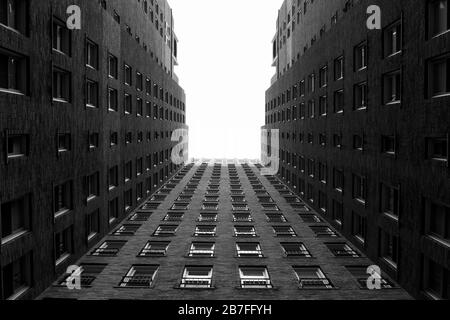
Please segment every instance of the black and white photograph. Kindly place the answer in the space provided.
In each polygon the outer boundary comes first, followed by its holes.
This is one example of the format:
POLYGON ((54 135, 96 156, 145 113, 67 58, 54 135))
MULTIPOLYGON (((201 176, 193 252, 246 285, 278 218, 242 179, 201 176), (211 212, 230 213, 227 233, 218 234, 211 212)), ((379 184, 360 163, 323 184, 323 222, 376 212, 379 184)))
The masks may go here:
POLYGON ((309 308, 325 314, 333 310, 382 308, 387 305, 406 310, 433 308, 450 297, 450 0, 0 0, 0 313, 43 310, 70 305, 73 312, 86 307, 125 310, 131 306, 154 311, 170 319, 273 319, 309 308))

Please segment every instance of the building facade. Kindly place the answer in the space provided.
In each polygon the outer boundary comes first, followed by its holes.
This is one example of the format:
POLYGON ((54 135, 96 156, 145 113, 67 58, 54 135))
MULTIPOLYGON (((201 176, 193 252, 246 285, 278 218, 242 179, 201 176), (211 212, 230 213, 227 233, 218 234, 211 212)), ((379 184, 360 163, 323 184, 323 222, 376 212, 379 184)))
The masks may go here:
POLYGON ((186 128, 184 92, 177 82, 174 67, 177 63, 177 40, 173 30, 172 11, 165 0, 137 1, 107 0, 44 0, 0 0, 0 204, 1 227, 0 266, 0 299, 29 299, 37 296, 70 266, 179 170, 180 166, 171 162, 171 152, 176 143, 171 140, 173 130, 186 128), (80 7, 81 29, 70 30, 66 22, 70 15, 78 11, 66 10, 73 5, 80 7))
MULTIPOLYGON (((280 177, 308 204, 321 214, 348 239, 416 298, 448 299, 450 292, 450 171, 449 167, 450 97, 450 46, 449 1, 420 0, 391 1, 287 0, 280 11, 274 45, 274 65, 278 68, 266 95, 266 122, 264 129, 280 129, 280 177), (377 5, 381 10, 382 30, 369 30, 366 26, 369 5, 377 5)), ((271 146, 263 145, 264 152, 271 146)))
POLYGON ((255 300, 374 299, 410 299, 409 295, 385 274, 379 274, 378 288, 374 289, 366 269, 374 264, 345 239, 276 177, 263 177, 260 173, 261 166, 229 164, 217 163, 189 164, 163 186, 145 203, 130 214, 126 220, 94 246, 91 251, 76 263, 84 270, 78 279, 69 273, 63 276, 41 295, 38 299, 127 300, 255 300), (79 287, 73 289, 78 280, 79 287))

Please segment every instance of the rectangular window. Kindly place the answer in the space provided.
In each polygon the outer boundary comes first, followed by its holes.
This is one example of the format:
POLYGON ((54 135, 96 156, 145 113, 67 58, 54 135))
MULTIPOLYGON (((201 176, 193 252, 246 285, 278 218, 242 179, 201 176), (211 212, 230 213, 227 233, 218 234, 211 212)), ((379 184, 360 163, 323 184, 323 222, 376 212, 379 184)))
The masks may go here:
POLYGON ((396 153, 396 139, 395 135, 393 136, 384 136, 384 134, 381 138, 381 152, 384 153, 391 155, 395 155, 396 153))
POLYGON ((367 189, 367 183, 366 178, 355 174, 353 176, 353 199, 355 199, 363 203, 365 203, 367 194, 366 187, 367 189))
POLYGON ((239 269, 241 288, 252 289, 269 288, 273 288, 268 271, 266 267, 254 267, 240 267, 239 269))
POLYGON ((71 55, 71 31, 65 26, 67 24, 53 16, 52 39, 52 43, 53 49, 59 52, 69 56, 71 55))
POLYGON ((217 222, 217 214, 213 213, 201 213, 198 219, 199 222, 217 222))
POLYGON ((427 66, 428 68, 427 79, 428 97, 438 97, 450 94, 450 56, 446 56, 437 58, 428 61, 427 66))
POLYGON ((353 149, 359 151, 364 151, 365 140, 363 135, 354 135, 353 138, 353 149))
POLYGON ((364 244, 366 240, 367 223, 367 219, 354 212, 352 214, 352 233, 354 237, 362 243, 364 244))
POLYGON ((100 195, 99 180, 99 174, 98 172, 86 177, 86 197, 87 201, 88 201, 92 200, 100 195))
POLYGON ((186 266, 183 272, 182 279, 180 284, 180 288, 201 289, 211 288, 212 286, 213 267, 209 266, 186 266))
POLYGON ((335 59, 334 64, 334 78, 336 81, 344 78, 344 57, 342 56, 335 59))
POLYGON ((241 258, 244 257, 262 258, 263 256, 262 250, 260 244, 258 243, 247 243, 249 242, 243 243, 242 242, 236 244, 237 256, 241 258))
POLYGON ((183 220, 184 214, 184 213, 173 212, 169 212, 164 218, 163 220, 167 222, 181 222, 183 220))
POLYGON ((360 254, 359 254, 350 246, 346 243, 327 243, 326 245, 331 252, 332 252, 334 256, 339 257, 349 257, 356 258, 360 257, 360 254))
POLYGON ((303 243, 298 243, 290 242, 288 243, 281 243, 284 252, 287 257, 300 257, 311 258, 312 256, 303 243))
POLYGON ((365 69, 367 66, 367 45, 365 42, 355 47, 354 52, 354 63, 355 71, 359 71, 365 69))
POLYGON ((334 112, 337 113, 343 113, 344 111, 344 91, 343 89, 334 92, 334 112))
POLYGON ((156 230, 153 235, 153 236, 158 237, 169 237, 174 236, 178 228, 178 225, 160 225, 156 230))
POLYGON ((384 51, 384 57, 388 57, 398 53, 401 52, 402 48, 402 37, 401 22, 399 21, 388 27, 383 31, 384 51))
POLYGON ((86 82, 86 106, 96 108, 98 107, 98 83, 94 81, 88 79, 86 82))
POLYGON ((237 237, 255 237, 257 236, 256 229, 252 226, 235 226, 234 229, 234 236, 237 237))
POLYGON ((361 289, 368 289, 368 279, 371 274, 373 278, 380 280, 380 285, 381 289, 389 289, 394 287, 393 283, 389 280, 380 274, 377 274, 373 268, 366 266, 347 266, 346 268, 352 275, 357 281, 361 289))
POLYGON ((111 54, 109 54, 108 57, 108 71, 109 77, 116 79, 118 79, 118 58, 111 54))
POLYGON ((112 234, 112 235, 117 236, 133 236, 137 231, 140 227, 142 225, 134 224, 124 224, 115 230, 112 234))
POLYGON ((55 218, 65 213, 73 208, 73 181, 69 181, 55 187, 54 190, 54 206, 55 218))
POLYGON ((250 213, 234 213, 233 216, 233 221, 236 222, 252 222, 253 220, 253 219, 250 213))
POLYGON ((126 93, 125 92, 124 99, 124 113, 129 115, 132 114, 132 96, 130 94, 126 93))
POLYGON ((124 67, 124 80, 126 85, 131 86, 132 84, 132 69, 129 65, 125 64, 124 67))
POLYGON ((287 221, 286 217, 282 214, 276 213, 266 213, 267 221, 270 223, 286 223, 287 221))
POLYGON ((437 263, 430 259, 425 259, 424 264, 423 286, 426 293, 428 295, 433 299, 441 299, 448 300, 450 296, 450 273, 449 269, 445 268, 437 263))
POLYGON ((425 229, 427 234, 444 241, 449 242, 450 238, 450 207, 445 205, 436 203, 426 199, 425 204, 425 214, 426 220, 425 229))
POLYGON ((7 134, 7 140, 6 138, 7 148, 7 159, 9 160, 26 157, 29 156, 29 135, 21 134, 7 134))
POLYGON ((189 257, 205 258, 214 257, 215 247, 215 243, 211 242, 193 242, 191 245, 189 252, 189 257))
POLYGON ((99 246, 91 252, 92 257, 93 256, 110 257, 114 257, 117 256, 122 247, 126 244, 126 241, 116 241, 108 240, 104 242, 99 246))
POLYGON ((398 219, 400 209, 399 200, 399 189, 387 185, 382 183, 380 187, 380 208, 382 212, 391 216, 398 219))
POLYGON ((29 66, 28 59, 24 56, 0 49, 0 90, 5 90, 13 93, 26 94, 28 93, 29 81, 29 66))
POLYGON ((315 74, 313 73, 308 76, 308 92, 312 93, 315 92, 315 74))
POLYGON ((429 38, 440 35, 446 32, 450 29, 450 12, 448 2, 448 0, 428 0, 428 34, 429 38))
POLYGON ((324 237, 328 238, 329 237, 338 237, 337 233, 334 230, 327 226, 310 226, 311 229, 315 235, 315 236, 319 238, 324 237))
POLYGON ((168 248, 170 244, 170 242, 149 241, 144 247, 139 254, 139 257, 162 257, 166 256, 168 248))
POLYGON ((136 75, 136 87, 137 91, 142 91, 143 89, 143 75, 139 72, 137 72, 136 75))
POLYGON ((294 230, 291 226, 273 226, 273 230, 275 235, 278 237, 297 237, 297 235, 294 230))
POLYGON ((399 256, 399 241, 398 237, 380 229, 380 233, 379 237, 380 241, 380 256, 393 268, 397 269, 398 260, 399 256))
POLYGON ((387 105, 392 104, 401 103, 402 83, 401 78, 401 74, 400 70, 397 71, 391 72, 387 74, 383 75, 383 104, 387 105))
POLYGON ((33 254, 29 253, 16 260, 9 264, 4 266, 2 269, 3 295, 3 299, 14 300, 20 298, 32 285, 32 255, 33 254))
POLYGON ((98 235, 100 231, 100 214, 99 210, 95 210, 97 211, 92 212, 86 216, 86 230, 87 240, 90 241, 98 235))
POLYGON ((58 134, 57 135, 57 147, 58 153, 62 153, 69 152, 71 149, 71 137, 70 133, 60 133, 58 134))
POLYGON ((71 98, 71 74, 68 72, 54 67, 53 72, 53 99, 58 101, 65 102, 70 102, 71 98))
POLYGON ((368 83, 365 82, 357 84, 354 87, 354 110, 362 110, 367 108, 368 106, 367 91, 367 84, 368 83))
POLYGON ((112 88, 108 88, 108 110, 111 111, 117 112, 118 110, 118 92, 116 89, 112 88))
POLYGON ((328 67, 326 66, 319 70, 319 86, 322 88, 327 86, 328 82, 328 67))
POLYGON ((1 243, 3 244, 20 236, 31 230, 31 195, 27 195, 23 197, 6 203, 1 204, 1 243))
POLYGON ((319 112, 320 116, 326 116, 328 111, 328 100, 326 95, 324 96, 319 97, 319 112))
POLYGON ((110 224, 114 223, 119 217, 119 200, 120 199, 116 198, 108 202, 108 220, 110 224))
POLYGON ((74 228, 70 227, 60 232, 55 233, 54 241, 55 247, 55 253, 56 265, 58 265, 64 261, 72 254, 73 250, 73 229, 74 228))
POLYGON ((137 288, 147 288, 151 287, 157 272, 160 266, 154 265, 133 265, 130 269, 125 276, 124 276, 119 284, 120 287, 137 288))
POLYGON ((293 267, 296 275, 299 282, 299 287, 302 289, 332 289, 333 287, 332 283, 326 276, 323 272, 320 267, 310 266, 312 267, 293 267))
POLYGON ((216 226, 200 225, 196 227, 194 236, 197 237, 215 237, 216 235, 217 228, 216 226))
POLYGON ((447 136, 442 136, 444 137, 427 138, 426 141, 426 155, 427 159, 436 160, 434 161, 444 162, 448 163, 448 155, 449 141, 447 136))
POLYGON ((86 43, 86 65, 92 68, 97 70, 98 68, 98 64, 99 54, 98 45, 92 41, 88 39, 86 43))
POLYGON ((335 222, 339 225, 342 226, 343 224, 344 212, 344 208, 342 203, 335 200, 333 200, 333 204, 332 217, 335 222))
POLYGON ((333 188, 341 192, 343 191, 344 187, 344 175, 342 171, 337 169, 334 169, 333 172, 333 188))

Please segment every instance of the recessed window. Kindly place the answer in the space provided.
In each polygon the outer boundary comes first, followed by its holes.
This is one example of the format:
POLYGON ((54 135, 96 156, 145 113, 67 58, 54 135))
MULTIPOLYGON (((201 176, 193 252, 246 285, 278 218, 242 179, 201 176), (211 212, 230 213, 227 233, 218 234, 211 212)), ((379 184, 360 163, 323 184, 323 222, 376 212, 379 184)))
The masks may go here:
POLYGON ((85 178, 86 188, 86 197, 87 201, 88 201, 92 200, 100 195, 99 180, 99 173, 97 172, 85 178))
POLYGON ((303 222, 310 224, 313 223, 320 223, 324 221, 317 215, 315 214, 299 214, 299 215, 303 222))
POLYGON ((368 107, 367 88, 367 84, 368 83, 365 82, 357 84, 354 87, 354 109, 357 110, 362 110, 367 108, 368 107))
POLYGON ((401 22, 397 22, 392 25, 386 28, 383 33, 384 57, 388 57, 397 53, 401 51, 402 49, 402 37, 401 22))
POLYGON ((395 155, 396 153, 396 135, 388 136, 383 135, 381 138, 381 149, 382 153, 388 154, 391 155, 395 155))
POLYGON ((351 257, 356 258, 360 257, 360 253, 359 255, 352 247, 345 243, 329 243, 325 245, 327 245, 328 249, 332 252, 334 256, 339 257, 351 257))
POLYGON ((160 225, 156 230, 153 235, 153 236, 158 237, 169 237, 174 236, 178 228, 178 225, 160 225))
POLYGON ((87 240, 90 241, 96 237, 99 234, 100 230, 100 212, 101 211, 97 210, 93 212, 90 212, 92 213, 86 215, 86 226, 87 240))
POLYGON ((110 137, 110 144, 111 148, 112 146, 116 146, 118 143, 118 133, 116 132, 111 132, 110 137))
POLYGON ((182 280, 181 281, 180 288, 200 289, 204 289, 211 288, 212 286, 213 267, 209 266, 186 266, 183 272, 182 280))
POLYGON ((341 192, 343 191, 344 187, 344 176, 343 171, 339 170, 335 168, 334 170, 333 168, 333 188, 341 192))
POLYGON ((13 93, 23 94, 27 94, 28 90, 28 83, 29 79, 28 70, 29 69, 28 60, 25 56, 1 49, 0 50, 0 90, 7 91, 13 93))
POLYGON ((450 283, 450 271, 446 268, 430 259, 425 258, 424 264, 423 285, 426 294, 433 299, 449 299, 450 295, 449 287, 450 283))
POLYGON ((399 258, 399 238, 396 236, 390 233, 380 229, 379 235, 380 243, 380 255, 389 265, 395 269, 397 269, 397 266, 399 258))
POLYGON ((8 134, 7 137, 6 141, 7 145, 7 156, 8 160, 9 160, 26 157, 29 155, 29 135, 21 134, 8 134))
POLYGON ((398 69, 398 71, 391 72, 383 76, 383 103, 386 105, 400 103, 401 101, 402 84, 401 77, 401 73, 398 69))
POLYGON ((108 172, 108 180, 109 190, 113 190, 114 188, 118 187, 119 183, 119 170, 118 166, 113 166, 115 167, 110 168, 108 172))
POLYGON ((337 113, 343 113, 344 109, 344 91, 343 89, 334 92, 334 112, 337 113))
POLYGON ((98 83, 95 81, 88 79, 87 78, 86 85, 86 106, 94 108, 98 108, 98 83))
POLYGON ((326 238, 331 237, 331 238, 338 237, 337 233, 334 230, 327 226, 310 226, 311 230, 312 230, 316 237, 320 238, 322 237, 326 238))
POLYGON ((14 300, 20 298, 32 285, 32 253, 29 253, 14 261, 6 265, 2 269, 3 299, 14 300))
POLYGON ((112 88, 108 88, 108 110, 111 111, 117 112, 118 110, 118 92, 116 89, 112 88))
POLYGON ((200 225, 196 227, 194 236, 197 237, 215 237, 216 235, 217 227, 215 226, 204 225, 200 225))
POLYGON ((364 151, 364 147, 365 143, 364 135, 354 135, 353 138, 353 149, 359 151, 364 151))
POLYGON ((54 191, 54 207, 55 217, 65 213, 73 208, 73 181, 69 181, 62 184, 55 186, 54 191))
POLYGON ((385 213, 395 218, 399 216, 400 207, 399 202, 399 189, 390 186, 383 183, 381 183, 380 190, 380 206, 381 212, 385 213))
POLYGON ((273 230, 276 236, 279 237, 296 237, 297 235, 292 227, 288 226, 273 226, 273 230))
POLYGON ((425 202, 425 232, 436 239, 439 239, 449 243, 450 239, 450 206, 434 202, 427 199, 425 202))
POLYGON ((366 201, 367 193, 366 187, 367 189, 367 182, 365 177, 354 174, 353 177, 353 199, 355 199, 363 203, 367 202, 366 201))
POLYGON ((333 287, 332 283, 326 276, 320 267, 310 266, 312 267, 298 267, 294 266, 293 268, 296 275, 299 283, 299 287, 302 289, 332 289, 333 287))
POLYGON ((108 56, 108 73, 111 78, 118 79, 118 59, 114 55, 110 54, 108 56))
POLYGON ((215 213, 201 213, 198 219, 199 222, 217 222, 217 214, 215 213))
POLYGON ((236 244, 237 256, 241 258, 246 257, 262 258, 263 256, 262 250, 260 244, 258 243, 254 243, 244 242, 246 243, 241 242, 236 244))
POLYGON ((449 140, 447 136, 442 136, 444 137, 440 137, 428 138, 426 140, 426 153, 427 159, 429 159, 441 162, 447 162, 448 164, 448 158, 449 140))
POLYGON ((312 257, 310 253, 307 249, 305 245, 302 243, 297 243, 291 242, 289 243, 281 243, 282 248, 284 252, 287 257, 301 257, 310 258, 312 257))
POLYGON ((113 257, 117 256, 122 247, 126 244, 126 241, 114 241, 108 240, 104 242, 98 247, 99 248, 94 249, 91 253, 92 256, 96 256, 113 257))
POLYGON ((326 87, 328 83, 328 67, 326 66, 319 70, 319 85, 322 89, 322 87, 326 87))
POLYGON ((139 254, 139 257, 162 257, 166 256, 168 248, 170 244, 170 242, 149 241, 146 244, 139 254))
POLYGON ((55 257, 56 265, 58 265, 64 261, 72 254, 73 250, 73 227, 70 227, 62 231, 55 233, 54 239, 55 251, 55 257))
POLYGON ((439 97, 450 94, 450 70, 449 72, 450 64, 450 56, 447 56, 436 58, 429 61, 427 65, 428 69, 427 78, 428 96, 433 98, 439 97))
POLYGON ((365 69, 367 66, 367 43, 363 43, 355 47, 354 52, 354 63, 355 71, 359 71, 365 69))
POLYGON ((70 133, 59 133, 57 136, 57 147, 58 153, 62 153, 69 152, 71 149, 71 137, 70 133))
POLYGON ((124 276, 119 284, 120 287, 139 288, 146 288, 151 287, 157 272, 160 266, 154 265, 136 265, 132 266, 125 276, 124 276))
POLYGON ((376 272, 371 268, 367 266, 347 266, 346 268, 352 275, 357 281, 361 289, 369 289, 368 283, 369 277, 379 280, 381 289, 389 289, 394 287, 393 283, 389 280, 376 272))
POLYGON ((233 221, 236 222, 252 222, 253 220, 253 219, 250 213, 234 213, 233 216, 233 221))
POLYGON ((450 14, 448 0, 428 0, 428 35, 431 39, 431 37, 437 36, 442 34, 450 29, 450 20, 449 18, 450 14))
POLYGON ((123 203, 125 211, 127 212, 131 210, 133 206, 133 196, 132 189, 131 189, 124 191, 124 203, 123 203))
POLYGON ((64 22, 53 16, 53 28, 52 33, 53 49, 61 53, 65 54, 69 56, 71 55, 71 31, 69 30, 64 22))
POLYGON ((267 221, 270 223, 286 223, 287 221, 286 217, 282 214, 276 213, 266 213, 267 221))
POLYGON ((359 241, 363 244, 364 244, 366 240, 367 226, 367 218, 360 215, 354 212, 352 214, 352 235, 359 241))
POLYGON ((193 242, 191 245, 189 252, 189 257, 204 257, 202 258, 210 257, 214 257, 215 247, 215 243, 211 242, 193 242))
POLYGON ((326 95, 324 96, 319 97, 319 112, 320 116, 326 116, 328 111, 328 100, 326 95))
POLYGON ((336 80, 340 80, 344 78, 344 57, 342 56, 334 60, 334 79, 336 80))
POLYGON ((115 230, 112 234, 116 236, 130 236, 134 235, 141 225, 135 224, 124 224, 115 230))
POLYGON ((99 134, 97 133, 89 133, 89 150, 93 150, 98 148, 99 146, 99 134))
POLYGON ((144 211, 136 211, 129 217, 128 221, 139 222, 145 222, 149 220, 153 213, 152 212, 144 211))
POLYGON ((118 219, 119 215, 119 202, 118 198, 115 198, 108 202, 108 220, 111 225, 113 223, 118 219))
POLYGON ((57 101, 66 102, 70 102, 71 98, 71 74, 65 70, 54 68, 53 71, 53 99, 57 101))
POLYGON ((234 229, 234 233, 235 237, 255 237, 257 236, 256 229, 252 226, 235 226, 234 229))
POLYGON ((98 69, 98 57, 99 59, 98 50, 98 45, 92 41, 91 40, 87 40, 86 47, 86 65, 94 69, 98 69))
POLYGON ((241 288, 250 289, 264 289, 273 288, 268 271, 266 267, 252 267, 240 267, 239 270, 241 288))
POLYGON ((132 84, 132 69, 129 65, 125 64, 124 67, 124 80, 126 85, 131 86, 132 84))
POLYGON ((1 204, 1 243, 3 244, 22 235, 27 232, 31 229, 31 197, 28 195, 21 198, 5 203, 1 204))

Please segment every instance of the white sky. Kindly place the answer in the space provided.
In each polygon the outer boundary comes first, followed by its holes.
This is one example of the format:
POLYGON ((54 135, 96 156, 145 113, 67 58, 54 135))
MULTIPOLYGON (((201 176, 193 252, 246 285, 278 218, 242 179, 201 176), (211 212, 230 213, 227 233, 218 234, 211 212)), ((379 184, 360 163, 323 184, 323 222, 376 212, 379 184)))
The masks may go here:
POLYGON ((276 73, 272 65, 272 51, 271 42, 276 30, 277 13, 284 0, 168 0, 172 8, 175 22, 174 29, 179 41, 178 60, 180 65, 174 69, 186 93, 187 123, 190 127, 189 156, 199 158, 260 158, 260 129, 264 124, 265 91, 269 88, 271 77, 276 73))

